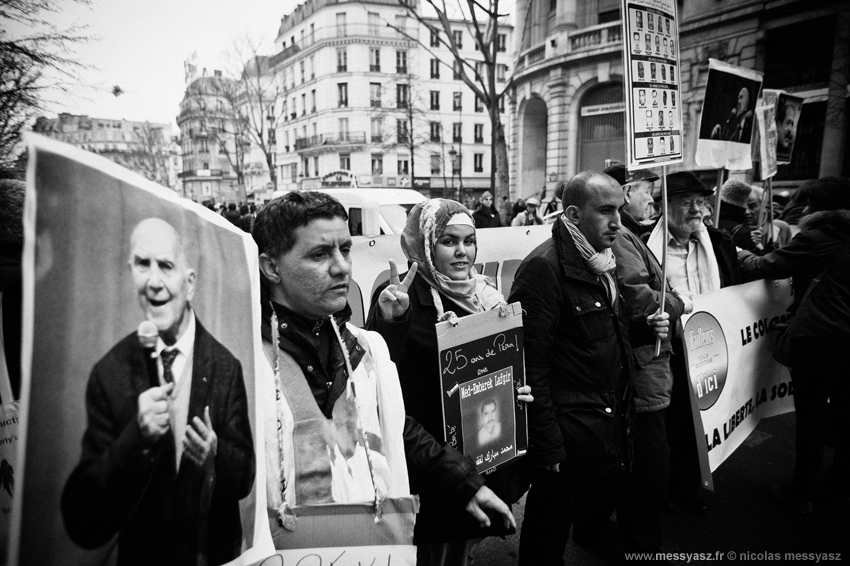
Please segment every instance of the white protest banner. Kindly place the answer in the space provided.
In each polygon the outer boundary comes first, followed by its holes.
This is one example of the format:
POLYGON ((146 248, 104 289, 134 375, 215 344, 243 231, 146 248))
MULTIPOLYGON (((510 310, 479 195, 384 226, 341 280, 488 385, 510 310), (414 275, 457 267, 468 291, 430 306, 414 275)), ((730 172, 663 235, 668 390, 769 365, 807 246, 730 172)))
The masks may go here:
POLYGON ((517 389, 525 384, 522 312, 520 303, 513 303, 502 308, 441 322, 436 324, 441 380, 444 432, 446 442, 474 460, 478 473, 496 469, 525 454, 528 446, 527 415, 523 403, 517 400, 517 389))
POLYGON ((758 106, 756 112, 759 136, 759 148, 761 168, 761 177, 763 180, 774 176, 777 172, 777 157, 776 153, 777 143, 777 136, 776 123, 774 117, 774 105, 758 106))
POLYGON ((681 97, 678 22, 675 0, 622 0, 621 6, 623 35, 623 49, 625 76, 626 143, 627 167, 632 170, 682 162, 683 156, 682 101, 681 97))
POLYGON ((760 93, 763 73, 729 64, 710 58, 695 157, 697 165, 736 170, 746 170, 752 167, 750 144, 754 128, 754 108, 760 93))
POLYGON ((691 395, 696 434, 704 485, 712 489, 711 473, 734 452, 755 428, 760 419, 793 411, 792 389, 788 369, 772 359, 772 348, 778 324, 788 319, 787 310, 792 301, 791 286, 788 280, 771 281, 761 280, 694 297, 694 312, 681 318, 683 329, 682 336, 691 386, 691 395))
MULTIPOLYGON (((265 506, 265 489, 264 445, 255 387, 255 369, 263 359, 260 331, 258 252, 252 239, 222 217, 102 157, 53 140, 28 135, 29 155, 25 214, 21 445, 16 482, 20 504, 13 507, 10 564, 108 564, 129 540, 153 536, 161 545, 129 546, 130 552, 159 554, 174 527, 168 516, 186 517, 186 523, 216 525, 204 551, 250 562, 273 552, 265 506), (146 452, 137 422, 140 395, 155 388, 165 391, 165 370, 158 372, 158 361, 140 342, 137 333, 141 321, 153 321, 157 330, 186 337, 194 327, 194 341, 176 341, 185 361, 173 363, 176 387, 189 392, 185 421, 169 414, 168 431, 208 408, 218 445, 214 483, 208 483, 189 458, 176 459, 175 434, 159 437, 155 451, 146 452), (169 480, 179 470, 179 487, 169 480)), ((197 535, 185 533, 186 544, 202 550, 192 537, 206 535, 199 527, 197 535)))

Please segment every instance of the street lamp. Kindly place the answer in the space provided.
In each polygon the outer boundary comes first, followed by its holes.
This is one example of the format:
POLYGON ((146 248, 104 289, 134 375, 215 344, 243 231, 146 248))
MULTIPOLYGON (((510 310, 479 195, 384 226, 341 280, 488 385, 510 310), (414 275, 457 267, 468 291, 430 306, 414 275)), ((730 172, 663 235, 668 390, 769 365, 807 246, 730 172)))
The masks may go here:
POLYGON ((452 147, 449 151, 449 155, 452 169, 451 174, 451 193, 454 197, 454 175, 457 168, 457 162, 458 154, 456 150, 452 147))

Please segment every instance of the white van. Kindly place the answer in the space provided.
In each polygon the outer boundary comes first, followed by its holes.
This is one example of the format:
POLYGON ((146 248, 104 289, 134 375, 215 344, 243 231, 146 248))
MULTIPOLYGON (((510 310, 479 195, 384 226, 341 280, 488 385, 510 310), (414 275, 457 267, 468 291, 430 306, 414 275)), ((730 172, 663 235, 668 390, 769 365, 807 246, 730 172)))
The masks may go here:
MULTIPOLYGON (((405 226, 408 213, 417 203, 427 200, 425 196, 413 189, 395 188, 325 188, 315 189, 335 197, 344 206, 349 216, 349 228, 352 236, 361 235, 375 236, 382 234, 400 234, 405 226)), ((277 191, 273 194, 274 198, 284 195, 287 191, 277 191)))

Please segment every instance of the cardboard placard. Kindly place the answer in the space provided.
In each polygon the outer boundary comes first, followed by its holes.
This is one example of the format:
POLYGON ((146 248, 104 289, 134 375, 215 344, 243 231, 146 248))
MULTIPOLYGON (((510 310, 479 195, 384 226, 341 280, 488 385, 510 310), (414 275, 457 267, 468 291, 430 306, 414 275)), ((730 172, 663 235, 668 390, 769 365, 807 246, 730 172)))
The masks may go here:
POLYGON ((623 51, 625 76, 627 167, 632 170, 682 162, 683 153, 682 102, 680 84, 679 38, 676 5, 674 0, 622 0, 623 51))
POLYGON ((523 403, 517 401, 517 389, 525 384, 522 314, 521 306, 519 302, 497 309, 460 318, 454 323, 447 321, 436 324, 441 377, 444 431, 444 440, 474 460, 478 471, 482 473, 492 471, 525 454, 528 446, 527 425, 527 414, 523 403))

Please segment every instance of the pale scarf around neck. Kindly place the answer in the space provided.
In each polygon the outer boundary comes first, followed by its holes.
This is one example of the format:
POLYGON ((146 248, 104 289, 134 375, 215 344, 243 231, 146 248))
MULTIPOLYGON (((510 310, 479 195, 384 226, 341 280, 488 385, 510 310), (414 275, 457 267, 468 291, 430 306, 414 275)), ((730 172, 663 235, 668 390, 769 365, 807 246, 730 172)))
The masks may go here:
MULTIPOLYGON (((433 255, 437 240, 455 214, 464 214, 473 219, 467 208, 458 202, 445 199, 432 199, 418 204, 411 211, 401 237, 402 250, 409 261, 419 263, 417 277, 422 277, 437 294, 442 294, 450 298, 459 306, 469 313, 483 312, 504 303, 504 299, 490 278, 479 274, 472 266, 468 280, 455 281, 438 271, 433 262, 433 255)), ((441 301, 437 295, 434 300, 438 310, 438 318, 443 318, 441 301)), ((470 261, 474 263, 474 256, 470 261)))
POLYGON ((581 231, 567 219, 566 215, 561 215, 561 219, 563 223, 568 230, 573 240, 589 271, 597 276, 606 288, 608 297, 612 304, 617 300, 617 288, 616 281, 614 277, 614 271, 616 267, 616 259, 610 247, 600 252, 596 251, 589 242, 581 231))
MULTIPOLYGON (((706 227, 701 225, 696 233, 697 253, 697 277, 700 288, 689 290, 695 295, 717 290, 721 288, 719 267, 706 227)), ((647 242, 647 246, 652 252, 660 264, 662 260, 664 241, 662 221, 659 221, 651 233, 647 242)))

